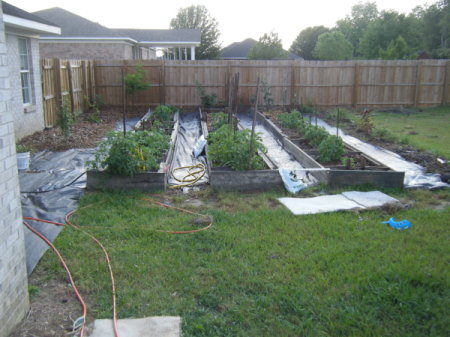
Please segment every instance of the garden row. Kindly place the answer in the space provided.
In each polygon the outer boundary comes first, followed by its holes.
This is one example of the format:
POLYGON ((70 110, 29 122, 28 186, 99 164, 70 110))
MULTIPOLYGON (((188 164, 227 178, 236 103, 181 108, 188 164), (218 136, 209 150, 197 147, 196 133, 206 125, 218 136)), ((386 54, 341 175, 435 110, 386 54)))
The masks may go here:
MULTIPOLYGON (((101 145, 91 165, 94 170, 88 171, 88 188, 98 189, 103 188, 134 189, 146 190, 163 189, 167 187, 168 176, 173 168, 171 163, 179 127, 178 113, 173 107, 159 106, 152 113, 147 123, 147 130, 133 132, 126 135, 119 133, 111 133, 101 145)), ((255 114, 256 121, 272 134, 285 151, 304 168, 310 169, 310 174, 319 182, 326 183, 332 186, 342 186, 368 184, 379 187, 403 187, 404 172, 394 172, 363 154, 345 145, 339 137, 329 134, 323 129, 306 120, 298 111, 280 113, 275 120, 278 126, 261 114, 255 114)), ((203 154, 208 159, 206 168, 209 176, 209 182, 212 187, 228 190, 265 190, 281 187, 283 182, 278 171, 279 165, 268 154, 260 135, 244 128, 235 117, 222 112, 208 113, 200 111, 201 132, 208 141, 203 154)))

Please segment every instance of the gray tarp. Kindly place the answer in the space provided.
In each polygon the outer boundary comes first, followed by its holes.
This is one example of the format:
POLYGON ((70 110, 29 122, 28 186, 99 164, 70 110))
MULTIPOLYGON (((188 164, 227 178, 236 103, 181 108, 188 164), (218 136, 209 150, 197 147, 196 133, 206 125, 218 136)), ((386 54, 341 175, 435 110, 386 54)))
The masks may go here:
MULTIPOLYGON (((198 112, 193 112, 195 113, 180 114, 180 125, 173 158, 170 169, 172 170, 179 167, 190 166, 201 164, 206 165, 206 158, 203 156, 199 156, 198 158, 194 158, 193 154, 193 150, 198 140, 202 134, 200 120, 200 116, 198 112)), ((175 173, 177 178, 182 178, 188 174, 188 169, 178 170, 175 173)), ((168 180, 168 185, 179 185, 180 183, 170 173, 168 180)), ((196 184, 204 184, 209 180, 207 172, 196 184)))
MULTIPOLYGON (((298 179, 302 181, 307 187, 316 184, 317 182, 316 178, 309 174, 304 170, 302 165, 282 146, 275 136, 262 125, 257 123, 255 127, 255 132, 261 137, 263 145, 266 147, 267 151, 266 155, 277 167, 289 170, 294 171, 298 179)), ((252 119, 247 114, 239 114, 239 122, 245 129, 252 129, 252 119)))

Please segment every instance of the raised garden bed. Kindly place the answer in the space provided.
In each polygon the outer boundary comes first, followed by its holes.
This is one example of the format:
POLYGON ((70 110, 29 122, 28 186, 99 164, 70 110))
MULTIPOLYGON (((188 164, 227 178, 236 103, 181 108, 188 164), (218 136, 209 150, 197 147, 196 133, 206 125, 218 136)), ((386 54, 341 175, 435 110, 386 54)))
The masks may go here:
MULTIPOLYGON (((174 113, 170 142, 170 147, 163 156, 158 170, 140 173, 130 176, 124 176, 110 173, 106 171, 87 170, 87 189, 92 190, 102 190, 106 189, 121 190, 138 190, 142 191, 163 190, 166 188, 166 171, 172 161, 174 149, 179 128, 179 112, 174 113)), ((143 116, 148 119, 149 115, 143 116)))
POLYGON ((290 152, 298 152, 299 156, 298 159, 304 167, 313 168, 327 168, 330 170, 324 171, 311 171, 311 174, 315 176, 319 181, 326 183, 331 186, 336 187, 363 185, 372 185, 378 187, 403 188, 404 172, 398 172, 391 170, 377 161, 358 151, 350 146, 345 145, 345 152, 343 156, 347 158, 346 163, 337 162, 333 162, 325 164, 320 164, 317 160, 319 153, 317 149, 309 144, 296 130, 281 127, 276 117, 272 115, 270 120, 258 112, 257 121, 263 124, 275 134, 279 137, 279 139, 290 152))
MULTIPOLYGON (((282 187, 283 183, 278 171, 268 157, 261 152, 258 152, 265 164, 266 168, 259 170, 236 171, 228 167, 215 167, 211 162, 209 156, 207 167, 210 179, 210 186, 216 188, 227 191, 260 191, 273 189, 282 187)), ((211 126, 209 119, 211 115, 201 110, 201 124, 203 135, 207 138, 211 128, 208 129, 208 125, 211 126)), ((206 154, 208 157, 208 143, 205 148, 206 154)))

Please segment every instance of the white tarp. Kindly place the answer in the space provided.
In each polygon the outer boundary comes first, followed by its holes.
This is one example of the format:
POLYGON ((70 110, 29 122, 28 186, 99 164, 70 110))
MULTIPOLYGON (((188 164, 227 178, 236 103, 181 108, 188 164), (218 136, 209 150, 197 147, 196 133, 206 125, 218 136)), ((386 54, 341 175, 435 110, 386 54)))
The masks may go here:
POLYGON ((335 195, 328 195, 310 198, 279 198, 278 200, 285 206, 295 215, 301 215, 323 213, 343 210, 364 209, 379 207, 387 204, 398 203, 398 200, 378 191, 362 192, 353 191, 335 195))

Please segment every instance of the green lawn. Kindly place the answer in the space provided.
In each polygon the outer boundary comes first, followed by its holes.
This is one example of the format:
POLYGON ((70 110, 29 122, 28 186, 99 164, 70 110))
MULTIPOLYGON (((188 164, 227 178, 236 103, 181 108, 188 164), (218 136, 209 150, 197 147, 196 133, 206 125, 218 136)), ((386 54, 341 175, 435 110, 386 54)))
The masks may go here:
MULTIPOLYGON (((444 205, 450 198, 450 191, 388 191, 390 195, 416 203, 409 209, 393 208, 356 213, 348 212, 303 216, 294 216, 275 200, 286 193, 282 191, 254 194, 219 193, 208 191, 186 196, 156 194, 149 197, 170 202, 214 217, 214 225, 210 230, 190 235, 169 235, 154 230, 191 229, 194 217, 147 203, 139 199, 142 194, 108 193, 87 193, 80 204, 94 206, 80 210, 73 220, 99 238, 110 252, 118 289, 118 313, 120 318, 162 315, 181 315, 183 322, 183 336, 448 336, 450 332, 450 244, 450 207, 444 205), (412 228, 405 231, 393 230, 380 222, 392 217, 411 220, 412 228), (203 200, 202 207, 193 207, 192 199, 203 200)), ((72 270, 81 290, 91 305, 91 318, 111 318, 109 282, 107 270, 100 251, 86 236, 71 228, 65 228, 56 241, 72 270)), ((65 275, 52 253, 48 251, 37 268, 65 280, 65 275)), ((312 191, 302 191, 303 195, 321 192, 321 186, 312 191)))
POLYGON ((410 114, 401 113, 383 112, 377 111, 373 113, 373 119, 376 127, 380 129, 387 129, 392 133, 396 135, 401 139, 407 139, 408 143, 419 149, 428 150, 450 161, 450 106, 442 106, 433 108, 425 108, 420 112, 414 112, 410 114))

